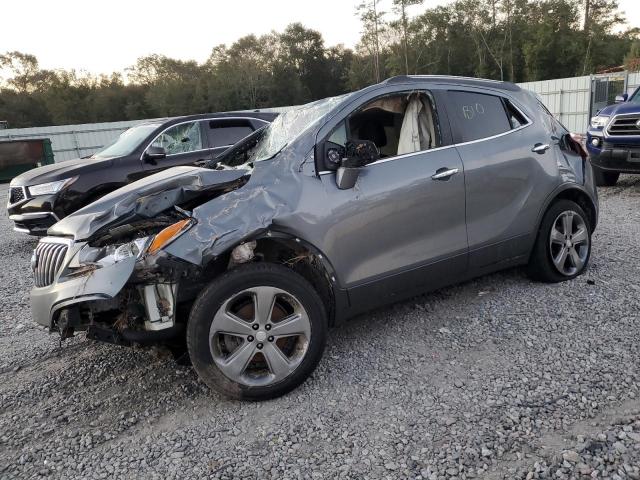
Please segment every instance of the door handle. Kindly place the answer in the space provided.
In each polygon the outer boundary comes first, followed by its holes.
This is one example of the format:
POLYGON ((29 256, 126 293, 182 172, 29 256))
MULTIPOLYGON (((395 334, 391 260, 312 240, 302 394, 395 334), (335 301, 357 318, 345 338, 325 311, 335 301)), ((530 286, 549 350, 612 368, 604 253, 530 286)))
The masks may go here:
POLYGON ((544 154, 550 147, 550 145, 548 144, 536 143, 532 149, 532 152, 540 154, 544 154))
POLYGON ((434 180, 447 180, 452 176, 460 172, 458 168, 448 168, 444 167, 437 170, 435 174, 430 177, 434 180))

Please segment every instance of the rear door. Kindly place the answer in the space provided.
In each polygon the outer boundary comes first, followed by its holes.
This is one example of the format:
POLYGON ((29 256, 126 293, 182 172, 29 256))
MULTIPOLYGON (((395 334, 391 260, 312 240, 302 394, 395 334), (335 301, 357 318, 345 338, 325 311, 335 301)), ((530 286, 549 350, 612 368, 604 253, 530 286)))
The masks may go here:
POLYGON ((214 158, 225 150, 253 132, 258 128, 268 124, 268 122, 259 119, 247 118, 217 118, 203 121, 203 126, 207 139, 211 157, 214 158))
POLYGON ((554 152, 550 149, 551 139, 545 130, 532 122, 514 100, 498 93, 471 89, 467 90, 450 90, 447 94, 447 106, 452 125, 455 142, 465 168, 466 196, 466 216, 469 247, 469 266, 472 270, 484 268, 525 255, 529 250, 531 237, 535 232, 540 207, 548 194, 544 187, 550 184, 549 179, 557 171, 554 152))

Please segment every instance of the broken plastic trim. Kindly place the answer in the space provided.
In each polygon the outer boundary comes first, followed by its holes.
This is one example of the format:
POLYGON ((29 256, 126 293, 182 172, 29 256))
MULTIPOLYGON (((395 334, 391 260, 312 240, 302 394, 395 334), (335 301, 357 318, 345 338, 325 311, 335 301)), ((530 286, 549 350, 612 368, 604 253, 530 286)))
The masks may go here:
POLYGON ((144 324, 145 330, 150 331, 160 330, 174 326, 176 303, 177 283, 157 283, 144 286, 140 288, 140 294, 143 300, 145 307, 147 319, 144 324))

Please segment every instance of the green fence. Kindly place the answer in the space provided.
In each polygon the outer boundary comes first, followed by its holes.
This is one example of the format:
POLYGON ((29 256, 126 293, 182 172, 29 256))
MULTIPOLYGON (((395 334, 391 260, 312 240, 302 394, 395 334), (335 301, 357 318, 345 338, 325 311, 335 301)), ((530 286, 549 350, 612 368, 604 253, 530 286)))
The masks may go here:
POLYGON ((0 142, 0 181, 5 182, 9 181, 24 172, 37 167, 54 163, 54 157, 51 142, 48 138, 43 139, 38 139, 3 141, 0 142))

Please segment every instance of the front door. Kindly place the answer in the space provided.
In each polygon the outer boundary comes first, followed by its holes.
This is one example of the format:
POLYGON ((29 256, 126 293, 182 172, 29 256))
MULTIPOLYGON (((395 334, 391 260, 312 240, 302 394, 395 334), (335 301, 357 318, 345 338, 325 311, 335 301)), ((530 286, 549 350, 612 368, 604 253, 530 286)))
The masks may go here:
POLYGON ((190 121, 171 126, 158 135, 151 144, 150 146, 165 148, 166 158, 153 161, 149 161, 143 160, 143 164, 146 174, 154 173, 170 167, 185 165, 194 165, 212 159, 212 155, 208 147, 207 141, 202 132, 202 122, 198 121, 190 121))
POLYGON ((465 221, 465 186, 463 165, 455 147, 443 144, 432 97, 425 91, 417 102, 414 91, 374 100, 355 112, 335 129, 328 139, 335 144, 344 139, 370 140, 376 143, 382 155, 381 159, 362 168, 356 186, 348 190, 338 190, 333 174, 322 176, 328 196, 332 199, 333 209, 332 224, 326 236, 325 252, 333 262, 339 276, 349 291, 350 298, 356 309, 359 304, 371 306, 385 303, 394 298, 406 297, 411 293, 438 287, 456 280, 466 270, 467 241, 465 221), (431 116, 428 120, 423 117, 404 118, 408 115, 431 116))

